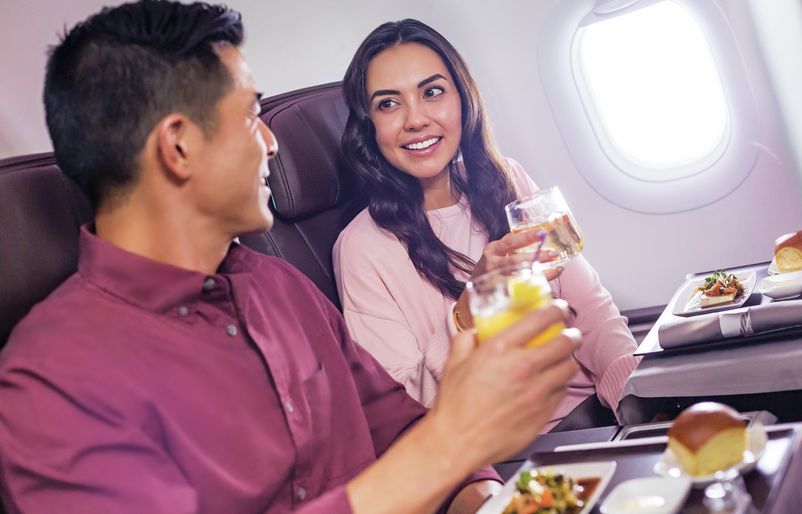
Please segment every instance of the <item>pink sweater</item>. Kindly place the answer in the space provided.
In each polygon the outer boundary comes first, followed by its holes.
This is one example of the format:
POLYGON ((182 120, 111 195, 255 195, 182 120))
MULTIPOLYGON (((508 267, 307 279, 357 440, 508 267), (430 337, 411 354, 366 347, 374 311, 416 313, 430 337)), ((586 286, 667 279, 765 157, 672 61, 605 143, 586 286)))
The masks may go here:
MULTIPOLYGON (((432 403, 449 350, 451 336, 454 330, 451 314, 453 303, 418 274, 401 242, 392 234, 378 227, 365 208, 341 233, 333 249, 334 270, 348 328, 356 341, 370 352, 396 380, 403 384, 409 394, 428 407, 432 403)), ((568 322, 582 331, 584 344, 573 354, 581 368, 571 381, 566 397, 559 406, 552 421, 543 431, 549 430, 583 400, 595 391, 603 402, 615 411, 625 381, 639 361, 632 354, 637 347, 634 339, 608 292, 602 287, 597 273, 581 255, 566 264, 562 275, 550 283, 555 294, 568 302, 578 314, 568 322)), ((435 234, 448 246, 477 261, 488 241, 487 234, 473 226, 469 205, 462 203, 427 212, 435 234)), ((522 196, 538 189, 518 162, 507 159, 522 196)))

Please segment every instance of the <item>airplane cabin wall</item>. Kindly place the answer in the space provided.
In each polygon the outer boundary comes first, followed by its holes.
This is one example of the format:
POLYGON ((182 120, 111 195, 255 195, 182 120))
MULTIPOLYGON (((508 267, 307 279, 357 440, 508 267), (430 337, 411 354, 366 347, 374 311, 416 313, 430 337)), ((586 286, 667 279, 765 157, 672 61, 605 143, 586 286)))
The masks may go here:
MULTIPOLYGON (((753 173, 731 194, 713 205, 684 213, 660 215, 634 213, 610 203, 595 192, 576 170, 541 85, 537 60, 540 28, 558 0, 521 0, 491 3, 481 0, 382 2, 373 0, 307 1, 279 0, 264 2, 233 0, 227 4, 243 13, 247 37, 244 49, 259 87, 268 95, 340 79, 360 40, 381 22, 412 16, 430 24, 450 39, 466 59, 483 93, 502 153, 520 161, 540 186, 560 185, 586 235, 585 254, 623 310, 665 304, 687 273, 770 260, 774 237, 802 226, 802 189, 773 88, 758 41, 748 0, 719 2, 733 28, 754 94, 759 117, 758 140, 761 150, 753 173)), ((0 158, 49 149, 40 99, 46 47, 56 41, 55 33, 102 7, 103 0, 74 0, 63 3, 40 0, 3 0, 0 10, 0 70, 14 70, 13 77, 5 72, 0 84, 0 158)), ((754 2, 767 10, 766 2, 754 2)))

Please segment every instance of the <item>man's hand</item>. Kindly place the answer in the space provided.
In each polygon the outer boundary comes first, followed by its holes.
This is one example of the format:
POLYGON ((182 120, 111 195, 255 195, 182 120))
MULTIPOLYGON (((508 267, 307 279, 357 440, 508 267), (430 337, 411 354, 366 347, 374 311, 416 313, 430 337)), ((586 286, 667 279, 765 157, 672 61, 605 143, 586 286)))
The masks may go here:
POLYGON ((428 416, 445 445, 454 452, 453 458, 464 462, 469 470, 504 459, 532 441, 543 425, 549 421, 556 407, 564 396, 568 381, 578 370, 572 355, 581 339, 578 329, 566 329, 549 343, 534 349, 525 348, 526 343, 549 326, 564 321, 567 309, 566 303, 558 299, 552 306, 532 312, 521 321, 477 347, 472 333, 463 333, 455 339, 434 406, 428 416))
MULTIPOLYGON (((488 243, 485 247, 481 256, 469 279, 474 279, 484 273, 497 269, 521 263, 531 263, 535 258, 535 253, 514 253, 518 250, 541 240, 543 232, 534 230, 517 233, 508 233, 499 240, 488 243)), ((459 318, 464 325, 462 328, 473 328, 473 321, 469 308, 467 290, 463 290, 456 303, 455 308, 459 314, 459 318)), ((549 281, 556 279, 563 272, 562 266, 551 269, 547 269, 544 273, 549 281)), ((551 252, 545 251, 540 254, 540 262, 547 262, 556 258, 551 252)))
MULTIPOLYGON (((448 493, 477 468, 510 456, 530 442, 550 419, 557 405, 564 396, 568 381, 578 369, 571 355, 581 339, 577 329, 566 329, 550 342, 533 349, 525 348, 528 342, 552 324, 565 321, 567 307, 566 303, 558 299, 552 306, 529 313, 520 321, 477 347, 472 332, 466 332, 455 338, 434 405, 428 414, 378 459, 345 486, 354 514, 398 514, 410 512, 431 512, 446 499, 448 493)), ((477 501, 475 488, 466 488, 464 497, 458 498, 461 506, 477 501)))

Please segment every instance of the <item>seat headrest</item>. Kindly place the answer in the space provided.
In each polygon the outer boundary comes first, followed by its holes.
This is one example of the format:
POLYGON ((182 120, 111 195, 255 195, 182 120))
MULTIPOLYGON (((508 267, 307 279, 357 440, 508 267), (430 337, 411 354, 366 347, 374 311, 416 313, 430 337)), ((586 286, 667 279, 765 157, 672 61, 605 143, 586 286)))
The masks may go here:
POLYGON ((262 105, 261 119, 271 128, 278 140, 278 156, 269 163, 271 174, 269 180, 276 214, 291 221, 310 216, 335 206, 342 200, 343 177, 340 171, 341 163, 340 141, 348 114, 339 82, 322 87, 310 88, 319 90, 311 95, 308 89, 269 99, 262 105))
POLYGON ((30 309, 34 304, 42 300, 77 268, 79 226, 91 219, 92 214, 88 202, 75 185, 58 170, 52 154, 48 153, 13 158, 0 161, 0 264, 0 347, 4 344, 12 328, 30 309))

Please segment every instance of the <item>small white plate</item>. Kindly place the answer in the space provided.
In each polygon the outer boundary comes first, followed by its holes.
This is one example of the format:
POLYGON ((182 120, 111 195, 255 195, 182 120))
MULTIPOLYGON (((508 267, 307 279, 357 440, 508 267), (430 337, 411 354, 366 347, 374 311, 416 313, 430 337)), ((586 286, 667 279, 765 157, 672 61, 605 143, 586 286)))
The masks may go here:
POLYGON ((762 294, 777 300, 793 298, 802 294, 802 270, 796 272, 782 273, 768 276, 762 279, 758 286, 758 291, 762 294))
POLYGON ((683 505, 690 491, 691 481, 686 475, 676 478, 655 477, 631 479, 621 483, 607 496, 600 509, 603 514, 676 514, 683 505))
POLYGON ((726 310, 736 308, 742 306, 748 299, 752 293, 756 282, 756 272, 735 273, 735 275, 742 284, 744 288, 743 293, 732 302, 716 306, 702 308, 698 306, 698 302, 694 305, 689 305, 693 297, 701 293, 696 289, 705 282, 705 278, 701 278, 688 282, 679 294, 673 308, 672 314, 679 316, 691 316, 726 310))
MULTIPOLYGON (((754 469, 757 463, 764 453, 767 442, 767 437, 765 429, 761 424, 756 424, 751 427, 747 428, 747 447, 744 452, 742 461, 734 466, 742 475, 754 469)), ((654 472, 664 477, 670 477, 674 478, 684 476, 689 477, 694 487, 702 487, 717 481, 713 475, 697 476, 687 474, 681 466, 678 460, 670 448, 666 447, 666 449, 654 467, 654 472)))
POLYGON ((521 472, 535 470, 543 472, 549 471, 570 477, 576 481, 581 479, 598 478, 599 481, 589 498, 585 499, 585 507, 577 514, 590 514, 601 493, 606 487, 612 477, 616 467, 616 463, 611 461, 582 463, 575 463, 536 467, 528 460, 505 484, 500 492, 488 500, 476 514, 501 514, 511 499, 516 488, 515 484, 521 472))

